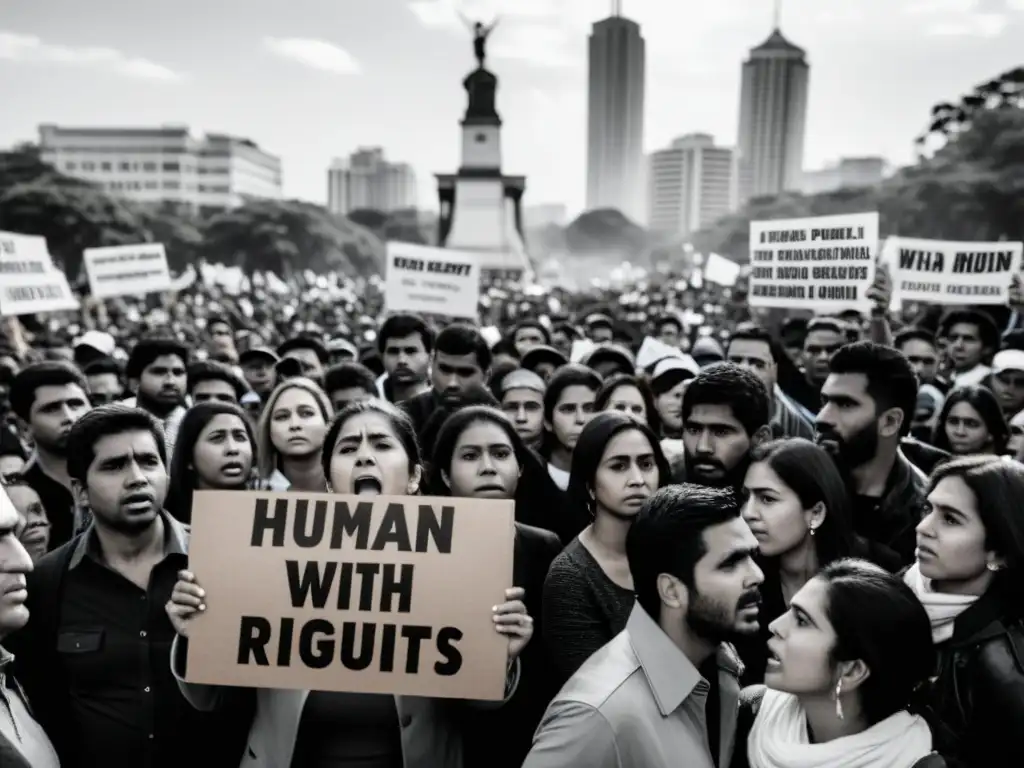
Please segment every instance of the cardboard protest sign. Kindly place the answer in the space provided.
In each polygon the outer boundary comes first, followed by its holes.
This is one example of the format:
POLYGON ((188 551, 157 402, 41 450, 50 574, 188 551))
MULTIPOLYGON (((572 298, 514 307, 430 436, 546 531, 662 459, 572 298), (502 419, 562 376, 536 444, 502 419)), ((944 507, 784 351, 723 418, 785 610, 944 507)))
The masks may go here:
POLYGON ((83 259, 92 295, 99 299, 130 295, 138 295, 171 290, 172 280, 163 243, 143 243, 132 245, 84 249, 83 259))
POLYGON ((741 266, 731 260, 714 253, 708 255, 703 271, 703 276, 707 281, 715 283, 724 287, 732 287, 736 283, 741 271, 741 266))
POLYGON ((0 231, 0 317, 78 309, 79 302, 72 292, 65 274, 55 266, 43 237, 0 231))
POLYGON ((799 219, 750 222, 751 269, 748 298, 750 305, 756 307, 806 309, 815 311, 870 310, 870 301, 866 295, 874 279, 878 245, 879 218, 877 213, 862 213, 799 219))
POLYGON ((387 247, 387 262, 385 280, 385 297, 386 311, 442 315, 477 320, 480 291, 480 263, 476 255, 460 251, 394 242, 388 242, 387 247))
POLYGON ((643 341, 636 357, 636 368, 639 370, 644 369, 656 362, 667 357, 683 358, 684 354, 680 349, 671 346, 651 336, 646 336, 643 341))
POLYGON ((1009 300, 1008 292, 1013 275, 1021 271, 1022 243, 994 242, 960 242, 898 237, 889 237, 883 248, 882 261, 888 265, 893 277, 893 301, 947 304, 1006 305, 1009 300))
POLYGON ((185 677, 191 682, 235 686, 382 693, 436 697, 498 700, 504 696, 508 639, 495 631, 490 611, 512 584, 514 505, 512 501, 417 497, 372 497, 301 493, 199 491, 193 503, 189 566, 207 594, 207 611, 193 619, 185 677))

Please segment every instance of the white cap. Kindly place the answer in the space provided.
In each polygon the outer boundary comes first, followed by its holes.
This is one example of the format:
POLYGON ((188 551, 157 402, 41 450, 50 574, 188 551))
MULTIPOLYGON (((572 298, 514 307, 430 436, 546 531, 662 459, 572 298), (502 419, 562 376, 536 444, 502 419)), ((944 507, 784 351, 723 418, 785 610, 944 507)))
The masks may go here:
POLYGON ((101 331, 89 330, 74 342, 74 347, 87 346, 92 348, 104 355, 109 357, 113 355, 116 348, 116 343, 114 339, 110 334, 101 331))
POLYGON ((1024 372, 1024 351, 1013 349, 1007 349, 996 354, 993 358, 992 367, 994 372, 998 373, 1007 370, 1011 370, 1024 372))
POLYGON ((652 381, 673 370, 680 370, 688 372, 693 376, 697 376, 700 372, 700 367, 690 355, 683 355, 680 357, 668 357, 664 358, 657 363, 654 368, 651 377, 652 381))

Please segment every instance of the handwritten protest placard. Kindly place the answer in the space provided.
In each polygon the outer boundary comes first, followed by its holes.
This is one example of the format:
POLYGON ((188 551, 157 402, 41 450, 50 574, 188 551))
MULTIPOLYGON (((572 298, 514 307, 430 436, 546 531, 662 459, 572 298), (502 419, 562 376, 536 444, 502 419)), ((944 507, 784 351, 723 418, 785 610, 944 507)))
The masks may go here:
POLYGON ((476 320, 480 290, 480 269, 478 257, 474 254, 453 250, 393 242, 387 243, 387 263, 385 279, 385 302, 387 312, 407 312, 450 316, 476 320))
POLYGON ((493 700, 503 698, 508 640, 494 631, 491 610, 512 583, 514 502, 424 497, 373 497, 294 493, 197 491, 193 505, 189 565, 207 594, 207 610, 192 622, 186 676, 190 682, 236 686, 364 692, 493 700))
POLYGON ((1006 305, 1009 300, 1008 292, 1013 274, 1020 273, 1023 247, 1022 243, 994 242, 959 242, 897 237, 889 237, 883 248, 882 260, 893 273, 893 301, 920 302, 935 304, 953 304, 1006 305))
POLYGON ((92 295, 98 299, 167 291, 171 289, 172 280, 163 243, 142 243, 132 245, 84 249, 83 257, 92 295))
POLYGON ((878 245, 879 218, 877 212, 798 219, 750 222, 751 271, 749 281, 749 304, 754 307, 807 309, 815 311, 868 310, 871 304, 866 294, 874 279, 878 245))
POLYGON ((78 309, 79 303, 73 294, 64 273, 55 266, 43 237, 0 231, 0 316, 10 316, 78 309))

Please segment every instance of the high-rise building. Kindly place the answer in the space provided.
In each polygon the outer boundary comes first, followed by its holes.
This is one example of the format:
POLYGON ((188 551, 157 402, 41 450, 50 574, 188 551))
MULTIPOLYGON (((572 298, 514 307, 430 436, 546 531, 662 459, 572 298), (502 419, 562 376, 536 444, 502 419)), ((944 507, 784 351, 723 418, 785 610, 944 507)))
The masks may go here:
POLYGON ((742 66, 738 151, 739 199, 740 205, 753 197, 778 194, 784 191, 799 189, 801 184, 808 91, 809 69, 804 50, 788 41, 776 26, 767 40, 750 51, 749 59, 742 66))
POLYGON ((331 212, 343 215, 358 209, 373 209, 388 213, 403 209, 415 208, 417 203, 416 180, 415 173, 409 164, 388 162, 381 147, 359 148, 346 159, 335 159, 328 170, 328 208, 331 212))
POLYGON ((166 126, 155 128, 70 128, 44 124, 39 126, 40 157, 63 173, 94 183, 110 195, 142 203, 183 205, 198 211, 231 209, 253 199, 280 199, 282 195, 281 159, 262 150, 252 140, 221 134, 208 134, 202 137, 193 136, 186 126, 166 126))
POLYGON ((883 157, 859 157, 857 158, 841 158, 838 163, 816 170, 804 172, 801 189, 804 194, 818 194, 837 190, 843 188, 856 188, 871 187, 883 182, 887 169, 887 163, 883 157))
POLYGON ((643 142, 645 87, 645 42, 638 23, 621 16, 617 0, 611 16, 594 24, 589 41, 589 65, 587 187, 586 204, 588 209, 615 208, 639 223, 645 212, 644 193, 644 163, 643 142))
POLYGON ((696 133, 677 138, 669 148, 652 153, 649 159, 647 200, 648 204, 647 224, 651 229, 668 234, 687 236, 728 214, 736 205, 736 177, 734 151, 730 148, 715 146, 713 136, 696 133))

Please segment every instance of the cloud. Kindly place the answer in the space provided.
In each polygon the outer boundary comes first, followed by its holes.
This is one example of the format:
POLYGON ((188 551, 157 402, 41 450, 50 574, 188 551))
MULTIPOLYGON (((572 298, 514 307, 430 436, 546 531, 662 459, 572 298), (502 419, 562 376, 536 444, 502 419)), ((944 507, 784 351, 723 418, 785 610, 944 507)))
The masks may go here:
POLYGON ((1017 11, 1024 12, 1024 0, 1007 0, 1007 9, 1013 11, 1017 11))
POLYGON ((963 15, 972 14, 977 8, 980 0, 915 0, 902 9, 908 15, 926 16, 939 15, 963 15))
POLYGON ((361 67, 358 61, 344 49, 332 43, 323 40, 300 38, 275 38, 269 37, 264 39, 264 45, 272 53, 282 58, 288 59, 312 68, 336 74, 357 74, 361 72, 361 67))
POLYGON ((152 81, 174 82, 182 79, 182 75, 168 67, 144 58, 131 56, 125 53, 109 47, 79 47, 49 43, 36 36, 0 30, 0 60, 28 63, 54 64, 77 67, 91 67, 127 77, 152 81))
POLYGON ((998 13, 971 13, 948 20, 935 22, 925 29, 927 35, 939 37, 972 37, 989 39, 999 37, 1005 30, 1009 24, 1009 20, 1006 15, 998 13))

